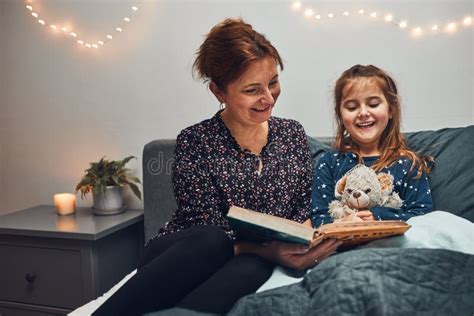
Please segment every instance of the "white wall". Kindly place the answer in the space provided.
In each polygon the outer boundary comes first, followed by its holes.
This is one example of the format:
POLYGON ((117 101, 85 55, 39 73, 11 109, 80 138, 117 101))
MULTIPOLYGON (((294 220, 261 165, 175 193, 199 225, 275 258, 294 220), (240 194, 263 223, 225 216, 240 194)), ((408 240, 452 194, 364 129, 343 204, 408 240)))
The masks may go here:
MULTIPOLYGON (((141 151, 146 142, 159 138, 174 138, 182 128, 213 115, 219 106, 202 83, 192 79, 191 68, 195 52, 211 26, 226 17, 241 16, 266 35, 279 50, 285 61, 285 70, 281 76, 283 91, 274 115, 294 118, 302 122, 309 134, 321 136, 333 135, 331 90, 334 81, 343 70, 356 63, 372 63, 387 69, 398 80, 404 107, 404 131, 469 125, 474 123, 473 68, 473 28, 463 29, 452 35, 427 36, 416 39, 393 25, 360 17, 338 18, 318 24, 291 10, 288 1, 187 0, 142 1, 140 9, 125 31, 100 50, 91 51, 47 30, 29 16, 23 1, 5 0, 0 2, 1 87, 0 146, 0 214, 41 203, 50 203, 55 192, 72 192, 89 162, 105 156, 114 160, 132 154, 139 159, 129 165, 141 176, 141 151)), ((101 34, 115 26, 134 1, 83 1, 35 0, 40 15, 52 21, 71 21, 79 34, 101 34)), ((473 1, 417 1, 328 2, 311 2, 322 14, 362 8, 392 13, 423 25, 457 19, 473 12, 473 1)), ((132 199, 132 207, 142 207, 138 200, 132 199)), ((90 206, 90 201, 79 202, 90 206)))

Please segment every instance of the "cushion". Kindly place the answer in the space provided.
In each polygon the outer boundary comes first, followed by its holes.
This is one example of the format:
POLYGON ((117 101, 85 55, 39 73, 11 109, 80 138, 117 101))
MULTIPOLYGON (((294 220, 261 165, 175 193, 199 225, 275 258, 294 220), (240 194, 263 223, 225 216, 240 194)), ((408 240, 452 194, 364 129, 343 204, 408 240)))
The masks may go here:
POLYGON ((425 131, 405 134, 409 146, 418 153, 424 155, 432 155, 435 159, 435 165, 429 177, 434 207, 434 209, 447 211, 474 222, 474 125, 462 128, 448 128, 435 131, 425 131))
POLYGON ((310 136, 307 136, 308 145, 310 150, 313 161, 313 167, 316 166, 317 162, 322 154, 330 150, 331 150, 331 144, 333 139, 331 138, 317 138, 317 139, 310 136))

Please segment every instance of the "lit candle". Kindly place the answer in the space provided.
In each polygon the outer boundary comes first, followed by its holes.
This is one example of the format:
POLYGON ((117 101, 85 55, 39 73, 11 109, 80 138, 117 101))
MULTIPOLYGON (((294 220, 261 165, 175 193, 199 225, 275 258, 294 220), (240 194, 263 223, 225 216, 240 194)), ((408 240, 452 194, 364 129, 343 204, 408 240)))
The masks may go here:
POLYGON ((54 197, 54 203, 56 208, 59 215, 67 215, 72 214, 75 212, 76 206, 76 197, 74 194, 66 193, 61 193, 59 194, 55 194, 54 197))

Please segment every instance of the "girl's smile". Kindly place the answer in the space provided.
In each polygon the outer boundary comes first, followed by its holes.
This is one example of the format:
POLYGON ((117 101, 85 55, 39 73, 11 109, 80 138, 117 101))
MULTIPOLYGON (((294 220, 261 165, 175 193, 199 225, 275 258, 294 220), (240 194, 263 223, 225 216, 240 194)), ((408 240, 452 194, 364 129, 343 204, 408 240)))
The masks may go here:
POLYGON ((358 78, 347 84, 343 91, 343 97, 340 107, 342 121, 352 140, 358 145, 363 156, 375 156, 380 154, 379 146, 382 135, 391 117, 388 103, 376 79, 370 78, 358 78))

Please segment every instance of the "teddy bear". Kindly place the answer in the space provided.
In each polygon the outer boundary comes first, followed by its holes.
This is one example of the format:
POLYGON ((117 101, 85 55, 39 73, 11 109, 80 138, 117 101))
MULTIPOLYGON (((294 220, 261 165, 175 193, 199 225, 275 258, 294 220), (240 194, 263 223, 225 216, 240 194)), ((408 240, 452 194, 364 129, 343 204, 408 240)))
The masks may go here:
POLYGON ((363 220, 355 215, 358 210, 369 209, 376 206, 382 206, 397 209, 401 207, 403 202, 397 193, 393 191, 393 176, 387 173, 381 173, 377 174, 374 170, 362 164, 358 164, 347 172, 336 184, 335 189, 335 196, 337 200, 332 201, 329 205, 329 213, 335 222, 342 221, 361 221, 363 220))

